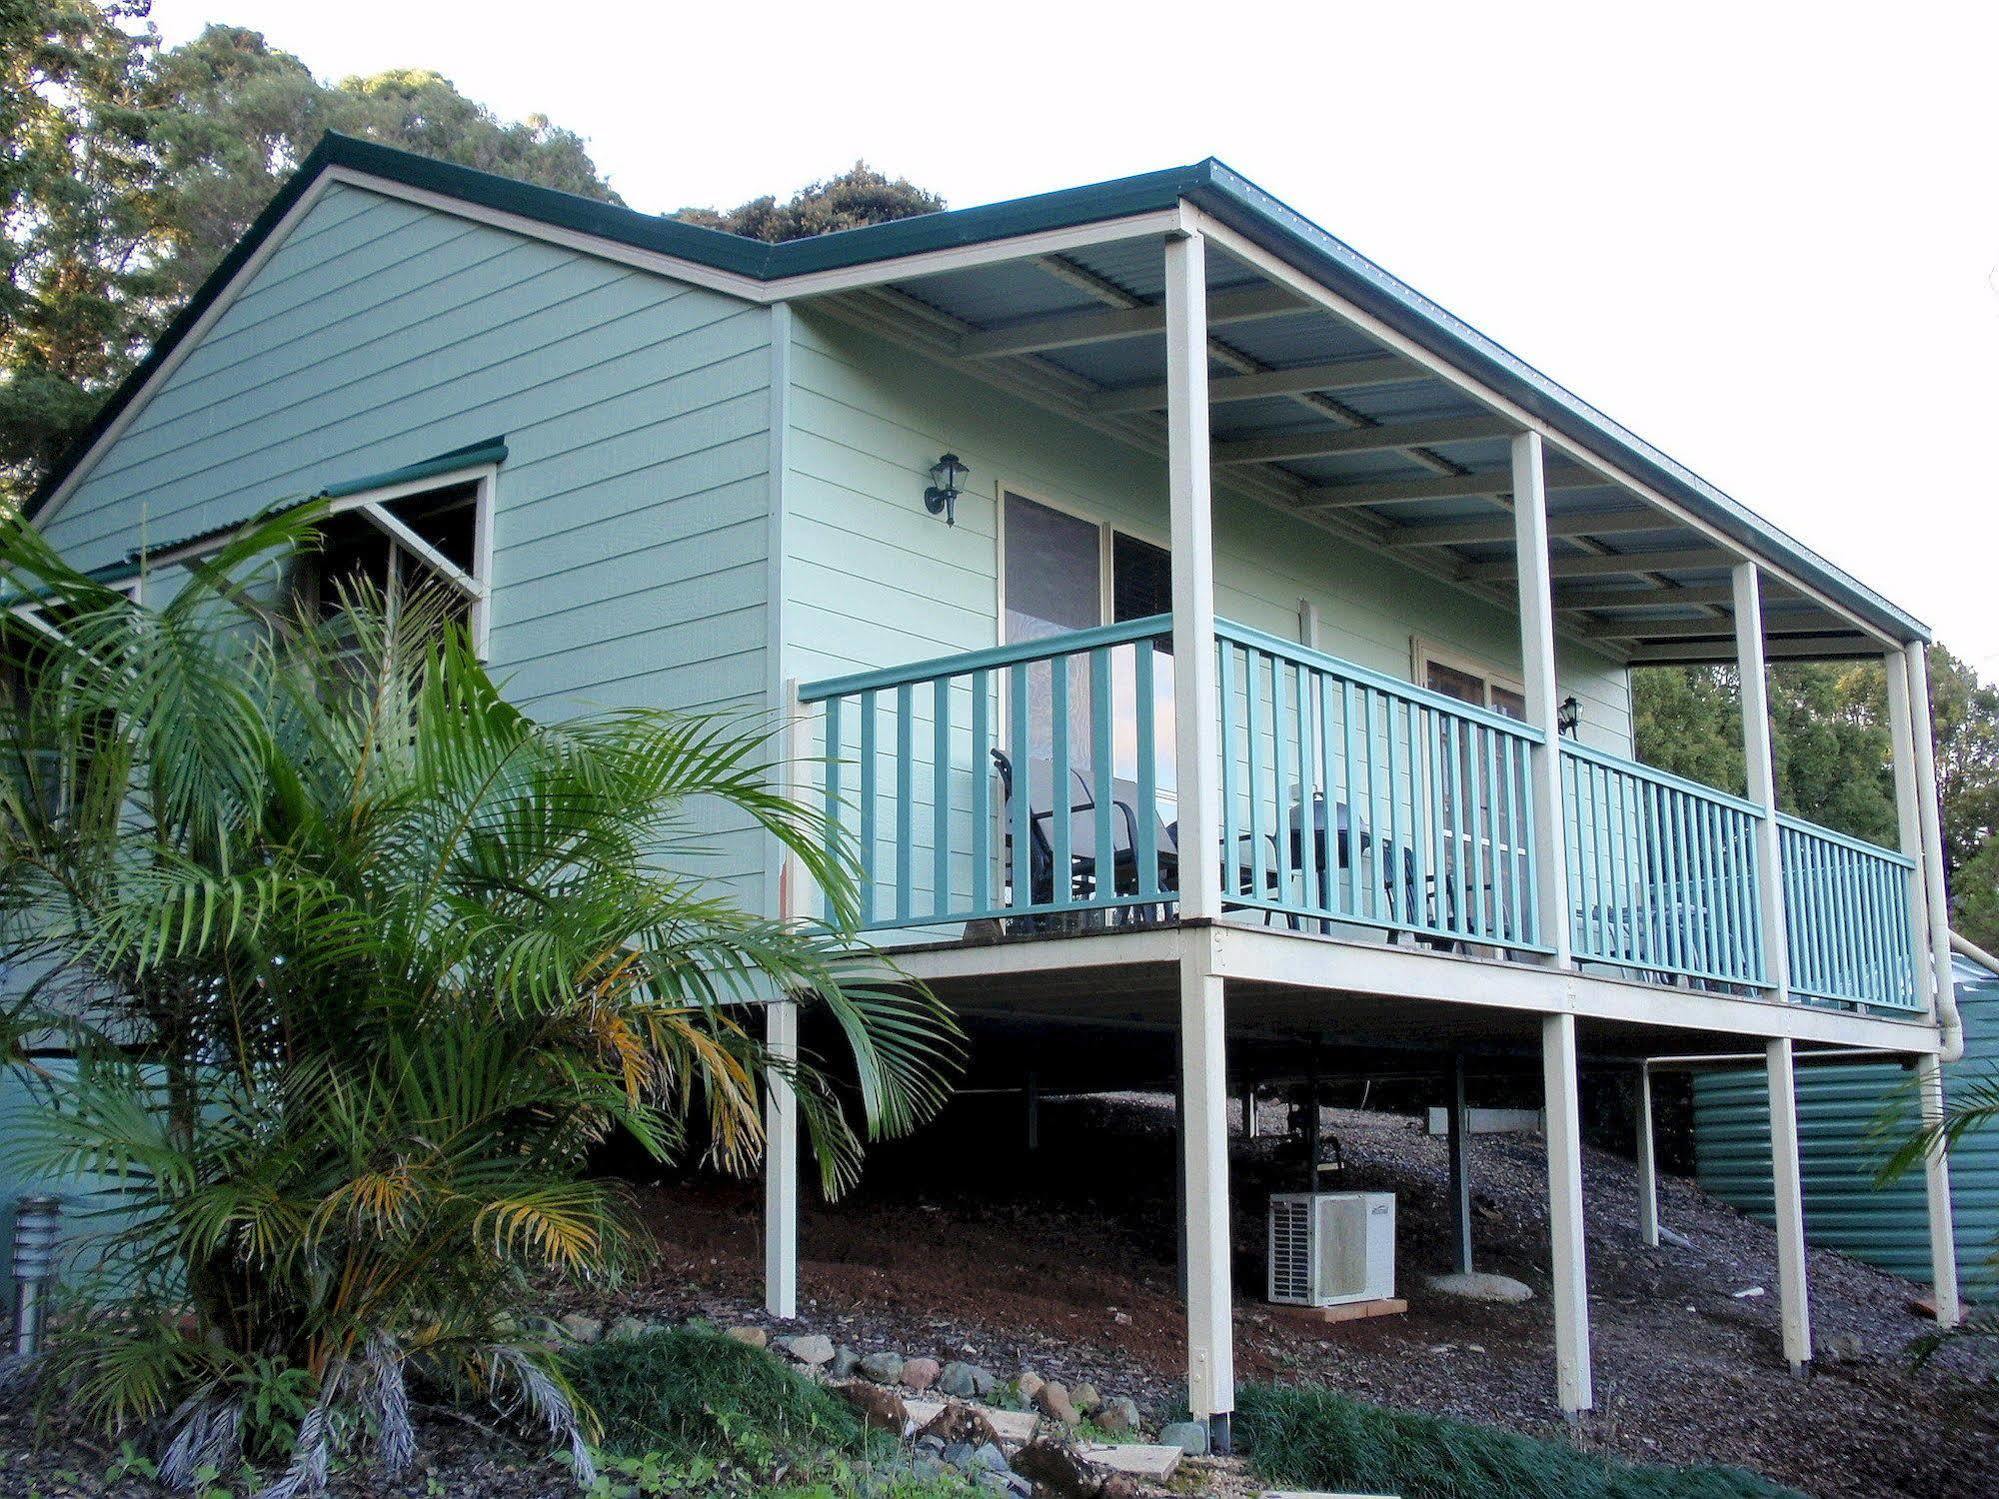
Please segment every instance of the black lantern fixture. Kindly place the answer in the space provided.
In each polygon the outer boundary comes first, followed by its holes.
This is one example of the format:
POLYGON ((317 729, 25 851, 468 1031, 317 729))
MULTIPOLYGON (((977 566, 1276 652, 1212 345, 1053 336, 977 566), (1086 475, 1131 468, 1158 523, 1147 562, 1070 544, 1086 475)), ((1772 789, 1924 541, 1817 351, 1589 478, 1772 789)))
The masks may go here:
POLYGON ((928 512, 934 515, 943 514, 950 525, 955 525, 955 501, 961 492, 962 480, 972 471, 953 453, 946 452, 931 469, 932 485, 925 490, 924 499, 928 512))
POLYGON ((1557 724, 1559 734, 1576 738, 1580 717, 1580 708, 1579 701, 1573 694, 1563 700, 1558 707, 1557 724))

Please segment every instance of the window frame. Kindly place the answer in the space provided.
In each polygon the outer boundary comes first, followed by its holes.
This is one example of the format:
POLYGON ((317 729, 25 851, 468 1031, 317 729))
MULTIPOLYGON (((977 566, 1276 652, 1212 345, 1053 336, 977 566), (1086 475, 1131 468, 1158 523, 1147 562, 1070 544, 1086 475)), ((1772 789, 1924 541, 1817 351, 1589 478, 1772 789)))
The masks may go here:
MULTIPOLYGON (((326 517, 357 511, 395 544, 414 554, 446 583, 466 596, 470 604, 470 628, 474 652, 482 662, 489 659, 492 612, 493 513, 499 465, 487 463, 346 494, 327 502, 326 517), (385 507, 398 501, 470 484, 474 486, 473 568, 469 574, 438 552, 385 507)), ((219 550, 229 538, 225 535, 146 555, 131 584, 136 598, 143 602, 143 581, 147 569, 196 559, 219 550)))
POLYGON ((1527 694, 1524 680, 1510 675, 1489 660, 1418 635, 1411 635, 1411 674, 1414 685, 1429 691, 1429 666, 1433 663, 1478 679, 1481 686, 1481 700, 1473 706, 1499 713, 1492 703, 1494 688, 1510 692, 1525 702, 1527 694))
POLYGON ((1007 496, 1013 496, 1090 525, 1097 530, 1098 625, 1115 623, 1114 535, 1121 534, 1171 555, 1170 543, 1157 532, 1105 518, 1101 512, 1075 503, 1054 499, 1044 492, 1000 477, 995 484, 995 645, 1006 645, 1007 496))

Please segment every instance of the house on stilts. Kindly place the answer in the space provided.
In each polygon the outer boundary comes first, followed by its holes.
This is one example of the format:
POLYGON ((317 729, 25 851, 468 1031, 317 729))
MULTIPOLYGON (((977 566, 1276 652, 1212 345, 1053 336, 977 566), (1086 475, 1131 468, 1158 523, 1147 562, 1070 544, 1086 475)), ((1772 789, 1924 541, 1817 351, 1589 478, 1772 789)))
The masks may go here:
MULTIPOLYGON (((32 520, 77 564, 152 581, 284 496, 329 496, 320 569, 427 570, 462 592, 477 642, 515 700, 544 717, 598 708, 751 709, 789 718, 797 795, 820 800, 860 853, 865 933, 957 1009, 986 1068, 1038 1066, 1047 1087, 1120 1087, 1169 1058, 1182 1106, 1188 1401, 1224 1442, 1233 1401, 1232 1280, 1226 1128, 1235 1092, 1301 1074, 1305 1055, 1438 1067, 1472 1055, 1539 1072, 1544 1086, 1559 1405, 1592 1405, 1577 1068, 1707 1053, 1760 1056, 1769 1103, 1785 1358, 1811 1359, 1793 1067, 1797 1054, 1857 1050, 1913 1068, 1937 1108, 1939 1062, 1958 1053, 1925 676, 1925 626, 1218 162, 773 246, 331 136, 290 181, 35 500, 32 520), (1901 838, 1879 848, 1778 811, 1764 690, 1769 661, 1876 658, 1886 664, 1901 838), (1629 670, 1645 663, 1738 663, 1749 781, 1743 796, 1650 769, 1633 759, 1629 670)), ((796 1301, 797 1122, 780 1089, 770 1115, 768 1306, 790 1317, 796 1301)), ((811 920, 816 895, 753 830, 717 822, 711 872, 752 903, 811 920)), ((1926 1180, 1939 1316, 1957 1315, 1945 1161, 1926 1180)), ((795 1007, 774 1001, 767 1022, 779 1045, 797 1044, 795 1007)))

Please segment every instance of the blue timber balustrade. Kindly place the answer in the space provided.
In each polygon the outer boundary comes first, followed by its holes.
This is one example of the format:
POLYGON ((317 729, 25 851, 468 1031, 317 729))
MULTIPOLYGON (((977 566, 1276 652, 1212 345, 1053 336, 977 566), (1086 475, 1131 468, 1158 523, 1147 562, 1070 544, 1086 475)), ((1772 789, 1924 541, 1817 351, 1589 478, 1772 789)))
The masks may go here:
MULTIPOLYGON (((1164 918, 1177 908, 1179 885, 1170 663, 1171 615, 805 684, 798 698, 820 714, 815 742, 827 817, 859 858, 861 928, 880 932, 991 921, 1086 925, 1164 918)), ((1544 739, 1531 726, 1225 619, 1216 622, 1220 840, 1206 866, 1226 909, 1293 930, 1372 929, 1437 945, 1469 944, 1527 956, 1553 951, 1536 902, 1536 801, 1528 756, 1544 739)), ((1771 985, 1760 881, 1763 809, 1752 801, 1567 740, 1559 746, 1569 943, 1578 962, 1745 991, 1771 985)), ((1911 1012, 1925 1004, 1909 917, 1914 859, 1787 816, 1777 817, 1789 992, 1798 1000, 1911 1012)))

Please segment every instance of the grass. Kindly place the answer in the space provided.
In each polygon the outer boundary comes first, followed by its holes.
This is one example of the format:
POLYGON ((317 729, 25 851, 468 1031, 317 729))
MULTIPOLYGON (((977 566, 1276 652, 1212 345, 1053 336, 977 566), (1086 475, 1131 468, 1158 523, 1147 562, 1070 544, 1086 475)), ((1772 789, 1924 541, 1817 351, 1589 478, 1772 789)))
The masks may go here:
POLYGON ((771 1355, 706 1329, 683 1328, 654 1331, 571 1350, 564 1361, 577 1393, 602 1423, 602 1445, 612 1453, 654 1454, 675 1465, 705 1458, 762 1470, 832 1454, 860 1457, 867 1449, 860 1421, 845 1403, 771 1355))
POLYGON ((1403 1499, 1803 1499, 1794 1492, 1739 1469, 1718 1467, 1682 1468, 1637 1465, 1499 1429, 1368 1405, 1324 1388, 1251 1386, 1239 1390, 1236 1434, 1258 1476, 1267 1483, 1300 1488, 1398 1494, 1403 1499))

